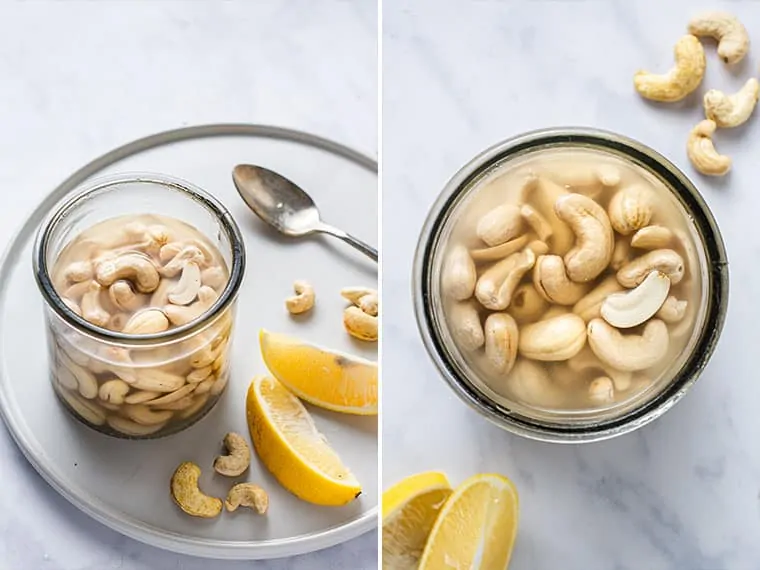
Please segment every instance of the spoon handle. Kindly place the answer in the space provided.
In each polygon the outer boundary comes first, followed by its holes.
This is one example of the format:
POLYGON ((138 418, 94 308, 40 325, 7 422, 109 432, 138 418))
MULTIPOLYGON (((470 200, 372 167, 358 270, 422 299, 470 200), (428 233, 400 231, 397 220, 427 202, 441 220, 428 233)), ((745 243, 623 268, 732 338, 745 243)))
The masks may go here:
POLYGON ((326 224, 322 224, 316 229, 319 231, 334 236, 355 248, 376 262, 378 261, 378 254, 377 250, 364 242, 341 230, 326 224))

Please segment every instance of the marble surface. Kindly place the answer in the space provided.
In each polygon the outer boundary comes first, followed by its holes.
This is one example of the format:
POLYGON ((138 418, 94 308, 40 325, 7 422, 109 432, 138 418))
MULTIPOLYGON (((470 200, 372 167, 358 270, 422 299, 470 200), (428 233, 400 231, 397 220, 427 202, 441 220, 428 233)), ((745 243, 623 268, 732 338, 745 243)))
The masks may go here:
MULTIPOLYGON (((511 569, 746 570, 760 568, 760 417, 757 412, 760 390, 753 359, 759 310, 755 299, 760 283, 757 261, 760 241, 753 230, 760 201, 757 189, 757 159, 760 147, 760 116, 735 131, 720 131, 715 144, 734 159, 734 170, 725 180, 708 180, 694 173, 685 155, 686 134, 701 117, 698 98, 669 107, 644 103, 632 89, 632 75, 638 68, 669 69, 673 45, 698 5, 687 1, 454 1, 448 2, 384 0, 383 245, 384 486, 418 470, 442 469, 457 483, 475 472, 496 471, 512 477, 521 494, 521 522, 511 569), (664 153, 696 181, 719 222, 729 252, 731 275, 730 306, 722 339, 704 375, 690 393, 664 417, 635 433, 604 443, 570 446, 535 443, 497 429, 461 403, 445 385, 427 356, 417 332, 410 295, 410 275, 415 244, 428 209, 447 179, 477 152, 505 138, 530 129, 561 125, 581 125, 607 128, 634 137, 664 153)), ((738 70, 729 73, 708 47, 708 73, 703 85, 733 91, 758 70, 758 47, 738 70)), ((736 12, 748 26, 756 46, 760 44, 760 2, 705 3, 704 8, 724 8, 736 12)))
MULTIPOLYGON (((116 146, 153 132, 186 125, 216 122, 258 122, 298 128, 340 141, 370 155, 377 156, 377 12, 375 2, 322 1, 318 9, 308 0, 291 2, 127 1, 92 2, 72 0, 63 1, 0 1, 0 122, 0 243, 7 243, 25 215, 58 183, 83 163, 116 146)), ((180 570, 264 568, 293 570, 319 568, 358 570, 377 568, 377 532, 372 532, 338 547, 290 559, 258 562, 214 562, 167 553, 128 539, 91 520, 60 497, 29 466, 5 430, 0 428, 0 459, 3 481, 0 491, 0 567, 12 570, 180 570)))

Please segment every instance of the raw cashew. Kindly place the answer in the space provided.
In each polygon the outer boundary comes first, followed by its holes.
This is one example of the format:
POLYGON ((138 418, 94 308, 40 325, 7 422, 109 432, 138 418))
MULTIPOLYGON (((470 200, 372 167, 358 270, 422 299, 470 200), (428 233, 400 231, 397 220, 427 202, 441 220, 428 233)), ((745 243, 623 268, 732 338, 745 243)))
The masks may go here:
POLYGON ((526 247, 531 250, 536 256, 545 255, 549 252, 549 246, 544 242, 540 240, 532 240, 526 247))
POLYGON ((673 237, 673 232, 664 226, 654 225, 650 225, 637 230, 631 238, 630 245, 636 248, 649 250, 666 248, 671 244, 673 237))
POLYGON ((167 394, 159 395, 158 397, 148 400, 144 405, 151 407, 158 407, 165 406, 180 400, 188 395, 195 390, 196 385, 190 384, 184 384, 182 387, 175 391, 167 394))
POLYGON ((475 264, 468 251, 463 245, 457 245, 449 252, 442 269, 441 286, 443 294, 457 300, 465 300, 471 297, 473 293, 477 279, 477 275, 475 264))
POLYGON ((240 483, 233 486, 229 492, 224 503, 227 511, 233 512, 240 506, 252 508, 259 514, 266 514, 269 502, 267 493, 260 486, 250 483, 240 483))
POLYGON ((706 118, 714 121, 718 127, 729 128, 738 126, 746 122, 752 114, 760 96, 760 84, 756 78, 750 78, 740 90, 732 95, 728 95, 718 90, 709 90, 704 97, 704 105, 706 118))
POLYGON ((738 63, 745 56, 749 49, 750 42, 747 30, 735 16, 725 12, 712 11, 702 13, 691 19, 688 25, 689 34, 700 37, 707 36, 719 41, 717 50, 719 57, 727 64, 732 65, 738 63))
POLYGON ((184 264, 181 276, 176 285, 167 296, 169 302, 176 305, 188 305, 194 301, 201 287, 201 271, 197 263, 189 261, 184 264))
POLYGON ((164 306, 163 310, 170 322, 176 326, 181 326, 190 322, 199 317, 211 307, 218 298, 218 295, 214 289, 206 286, 201 286, 198 292, 196 301, 189 305, 183 306, 171 304, 164 306))
POLYGON ((204 367, 195 369, 187 375, 186 379, 189 384, 196 384, 201 382, 207 378, 212 372, 212 368, 210 365, 204 367))
POLYGON ((128 395, 123 399, 126 404, 138 404, 147 402, 153 400, 162 395, 162 393, 160 392, 142 390, 138 390, 128 395))
POLYGON ((562 257, 555 255, 544 255, 537 259, 533 272, 533 283, 536 289, 548 302, 563 305, 571 305, 575 303, 585 295, 589 288, 587 284, 572 282, 567 275, 562 257))
POLYGON ((137 371, 136 380, 131 385, 138 390, 143 390, 151 392, 173 392, 180 389, 185 383, 185 377, 156 368, 147 368, 137 371))
POLYGON ((377 295, 377 290, 368 287, 358 286, 354 286, 352 287, 346 287, 341 289, 340 293, 343 298, 354 305, 359 306, 361 299, 368 295, 377 295))
POLYGON ((610 378, 603 376, 591 381, 588 388, 588 394, 589 400, 595 404, 601 405, 611 403, 614 401, 615 393, 613 382, 610 378))
POLYGON ((205 394, 199 397, 196 395, 194 402, 191 406, 180 412, 178 417, 181 419, 185 419, 193 416, 197 414, 206 404, 209 398, 209 394, 205 394))
POLYGON ((509 306, 514 292, 523 276, 532 268, 536 260, 535 255, 531 250, 525 249, 520 252, 513 254, 492 266, 481 275, 476 284, 475 295, 478 300, 485 307, 492 310, 504 310, 509 306))
POLYGON ((483 346, 485 341, 484 332, 478 311, 474 303, 469 301, 452 304, 449 316, 449 325, 451 333, 458 346, 465 351, 473 351, 483 346))
POLYGON ((208 393, 216 381, 216 377, 211 376, 197 384, 197 389, 193 392, 196 396, 208 393))
POLYGON ((293 288, 296 295, 286 299, 285 304, 289 313, 294 314, 300 314, 308 312, 314 306, 315 300, 315 293, 313 287, 307 282, 302 280, 294 281, 293 288))
POLYGON ((108 289, 109 298, 114 305, 120 310, 128 312, 133 312, 145 305, 146 297, 135 293, 129 281, 125 280, 116 280, 108 289))
POLYGON ((539 177, 534 185, 526 187, 526 198, 530 199, 536 210, 542 214, 552 227, 552 238, 550 243, 552 251, 558 255, 564 255, 572 248, 574 241, 574 235, 570 227, 558 218, 554 209, 554 205, 559 198, 568 194, 567 190, 546 177, 539 177))
POLYGON ((519 350, 521 355, 532 360, 549 361, 561 361, 569 359, 580 351, 586 343, 586 324, 581 318, 573 314, 567 314, 555 318, 542 320, 535 323, 526 325, 521 331, 519 339, 519 350))
POLYGON ((492 368, 500 374, 509 373, 513 366, 517 357, 518 341, 519 337, 517 324, 513 317, 505 313, 493 313, 486 320, 484 329, 485 335, 485 353, 488 361, 492 368))
POLYGON ((552 227, 543 215, 542 215, 531 206, 526 204, 521 207, 520 211, 521 215, 542 242, 546 242, 552 237, 553 233, 552 227))
POLYGON ((568 368, 579 375, 584 375, 589 371, 593 371, 602 372, 613 381, 616 390, 623 391, 630 387, 633 374, 629 371, 621 371, 601 361, 587 345, 576 355, 567 361, 568 368))
POLYGON ((654 203, 654 195, 650 188, 641 184, 635 184, 619 190, 612 198, 608 207, 609 220, 614 230, 623 235, 627 235, 648 225, 653 215, 654 203))
POLYGON ((711 120, 703 120, 694 127, 690 133, 687 142, 687 153, 689 158, 696 170, 703 174, 713 176, 722 176, 729 172, 732 165, 732 161, 730 157, 718 153, 713 145, 712 137, 717 127, 716 123, 711 120))
POLYGON ((57 392, 70 407, 81 417, 88 422, 94 425, 101 425, 105 423, 106 419, 105 413, 102 408, 92 401, 81 397, 79 394, 68 391, 64 389, 58 389, 57 392))
POLYGON ((487 213, 477 224, 476 233, 479 238, 489 246, 497 246, 508 241, 520 234, 522 227, 522 221, 520 210, 517 206, 510 204, 504 204, 487 213))
POLYGON ((667 328, 664 322, 658 319, 652 319, 645 326, 642 335, 632 334, 624 335, 602 319, 594 319, 588 325, 587 330, 589 344, 594 353, 602 362, 619 370, 632 372, 649 368, 659 363, 667 354, 669 343, 669 336, 667 328))
POLYGON ((99 284, 105 287, 112 285, 115 281, 125 279, 131 281, 140 293, 150 293, 158 287, 160 281, 160 277, 152 261, 143 255, 136 253, 125 253, 114 258, 101 261, 96 268, 95 276, 99 284))
POLYGON ((204 269, 201 273, 201 283, 214 289, 217 290, 221 289, 227 282, 227 276, 223 268, 217 265, 215 265, 204 269))
POLYGON ((205 257, 202 251, 194 245, 189 245, 182 248, 182 250, 178 253, 167 263, 159 270, 164 277, 173 277, 179 274, 183 269, 187 263, 194 263, 200 266, 205 266, 205 257))
POLYGON ((106 421, 111 428, 125 435, 136 437, 141 437, 153 434, 161 430, 167 424, 163 423, 159 423, 150 425, 144 425, 123 417, 112 414, 108 416, 106 421))
POLYGON ((634 85, 637 92, 644 98, 657 101, 668 102, 680 101, 697 89, 702 81, 706 67, 705 50, 695 35, 686 35, 679 39, 674 48, 675 65, 667 74, 658 75, 645 71, 638 71, 634 77, 634 85))
POLYGON ((65 354, 61 353, 59 359, 72 375, 76 382, 76 387, 80 395, 84 398, 90 400, 98 396, 98 382, 94 375, 88 370, 69 359, 65 354))
POLYGON ((214 518, 222 512, 222 501, 218 498, 209 496, 202 493, 198 487, 201 470, 198 466, 190 462, 183 462, 176 469, 171 479, 171 494, 176 504, 186 513, 192 516, 207 518, 214 518))
POLYGON ((553 383, 547 371, 543 365, 523 358, 518 358, 511 372, 507 377, 506 387, 515 400, 525 404, 552 408, 560 405, 562 398, 561 393, 553 383))
POLYGON ((656 317, 664 321, 669 324, 677 323, 683 319, 686 313, 688 302, 685 300, 680 300, 673 296, 669 296, 663 304, 656 314, 656 317))
POLYGON ((612 255, 614 244, 614 236, 610 221, 604 209, 593 200, 580 194, 570 194, 557 199, 554 207, 557 217, 568 224, 575 234, 575 245, 564 257, 567 273, 571 280, 578 282, 586 282, 594 279, 605 270, 609 263, 612 255))
POLYGON ((604 189, 617 186, 621 178, 619 168, 609 164, 593 165, 571 162, 555 166, 553 172, 546 175, 559 184, 571 190, 593 197, 604 189))
POLYGON ((514 253, 524 248, 528 241, 528 236, 525 234, 497 246, 472 250, 470 252, 471 259, 477 262, 497 261, 501 260, 514 253))
POLYGON ((102 306, 100 301, 102 288, 96 281, 91 281, 87 290, 82 297, 80 305, 83 318, 94 325, 103 327, 107 325, 111 316, 102 306))
POLYGON ((627 239, 621 238, 616 240, 616 243, 612 255, 610 263, 610 268, 616 271, 634 259, 630 243, 627 239))
POLYGON ((122 332, 126 334, 142 335, 145 334, 154 334, 166 331, 169 327, 169 321, 164 312, 158 309, 148 309, 134 314, 125 324, 122 332))
POLYGON ((172 416, 174 412, 168 411, 157 411, 150 408, 144 404, 138 404, 134 405, 127 405, 123 406, 122 411, 129 419, 141 425, 150 426, 166 423, 172 416))
POLYGON ((345 309, 343 319, 344 327, 349 334, 358 339, 370 342, 378 341, 378 317, 366 313, 356 306, 350 306, 345 309))
POLYGON ((645 322, 657 313, 667 298, 671 284, 669 278, 664 274, 658 271, 652 271, 638 286, 627 291, 609 295, 601 305, 601 315, 608 323, 617 328, 632 328, 645 322))
POLYGON ((178 255, 182 251, 185 246, 182 242, 172 242, 166 244, 160 248, 158 256, 161 263, 165 264, 178 255))
POLYGON ((184 396, 176 400, 160 405, 153 406, 157 409, 161 410, 178 411, 182 411, 187 409, 193 406, 195 402, 194 396, 184 396))
POLYGON ((511 315, 517 322, 521 324, 537 320, 547 309, 548 304, 545 300, 536 290, 532 283, 524 283, 517 288, 514 293, 509 307, 509 311, 511 315))
POLYGON ((222 475, 230 477, 237 477, 246 471, 250 464, 250 451, 248 446, 244 437, 234 432, 230 432, 225 435, 223 443, 228 455, 221 455, 216 458, 213 465, 215 471, 222 475))
POLYGON ((611 294, 623 291, 623 288, 614 275, 606 278, 596 287, 576 303, 573 307, 572 311, 581 317, 586 322, 601 316, 601 306, 605 299, 611 294))
POLYGON ((76 261, 69 264, 63 272, 63 276, 66 281, 72 283, 77 283, 91 280, 94 275, 93 267, 91 261, 76 261))
POLYGON ((179 280, 164 278, 156 289, 152 294, 148 306, 157 307, 163 306, 169 303, 168 296, 176 286, 179 280))
POLYGON ((658 271, 665 274, 669 278, 671 285, 676 285, 682 280, 685 270, 684 262, 680 255, 672 249, 661 249, 651 251, 634 260, 620 269, 617 273, 617 278, 621 285, 627 288, 632 288, 637 286, 642 283, 647 276, 653 271, 658 271))
POLYGON ((99 387, 98 394, 99 399, 105 402, 116 404, 122 404, 130 389, 130 385, 119 379, 113 379, 105 382, 99 387))

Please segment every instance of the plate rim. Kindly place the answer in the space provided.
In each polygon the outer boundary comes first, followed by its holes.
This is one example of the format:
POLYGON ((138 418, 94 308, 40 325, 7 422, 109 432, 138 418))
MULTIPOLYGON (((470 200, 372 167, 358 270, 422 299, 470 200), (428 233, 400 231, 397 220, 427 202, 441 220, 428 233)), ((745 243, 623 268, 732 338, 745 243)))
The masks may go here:
MULTIPOLYGON (((41 477, 58 493, 82 512, 114 531, 143 543, 173 552, 203 558, 225 560, 252 560, 288 557, 324 549, 350 540, 370 531, 378 526, 379 504, 349 523, 331 527, 312 534, 265 541, 226 541, 192 538, 142 523, 138 525, 132 516, 116 517, 101 499, 93 498, 86 501, 67 488, 62 477, 44 464, 38 443, 18 410, 14 399, 10 397, 5 366, 0 367, 0 415, 16 445, 41 477)), ((300 130, 264 124, 244 123, 211 123, 171 129, 148 135, 119 146, 95 158, 69 175, 38 203, 14 232, 0 259, 0 308, 4 304, 8 286, 8 266, 16 263, 20 257, 21 249, 19 243, 28 225, 39 217, 41 222, 49 210, 67 194, 93 175, 119 161, 141 152, 173 143, 196 139, 226 136, 243 136, 284 140, 319 149, 342 157, 374 173, 378 174, 378 161, 352 148, 324 137, 300 130)), ((5 332, 0 331, 0 343, 5 332)))

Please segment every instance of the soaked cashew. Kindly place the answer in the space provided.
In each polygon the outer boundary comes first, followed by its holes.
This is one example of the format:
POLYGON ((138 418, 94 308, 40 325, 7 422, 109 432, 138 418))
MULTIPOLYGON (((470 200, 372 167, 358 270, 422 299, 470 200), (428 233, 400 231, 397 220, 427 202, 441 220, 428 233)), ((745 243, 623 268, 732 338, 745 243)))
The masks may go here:
POLYGON ((104 410, 92 401, 81 397, 79 394, 63 389, 57 389, 56 391, 67 404, 82 418, 94 425, 102 425, 106 422, 106 418, 104 410))
POLYGON ((669 279, 665 274, 653 270, 638 286, 627 291, 609 295, 601 305, 601 315, 608 323, 617 328, 631 328, 639 325, 647 321, 659 311, 668 296, 671 284, 669 279))
POLYGON ((87 369, 77 364, 61 352, 58 356, 61 363, 71 374, 76 384, 76 388, 82 397, 89 400, 96 398, 98 394, 98 382, 94 375, 87 369))
POLYGON ((492 266, 481 275, 476 284, 475 295, 479 302, 485 307, 492 310, 504 310, 510 303, 514 292, 523 277, 534 265, 536 258, 532 251, 527 248, 520 252, 513 254, 492 266))
POLYGON ((711 11, 702 13, 694 17, 689 21, 688 30, 690 34, 700 37, 710 37, 718 41, 718 56, 727 64, 732 65, 740 62, 749 50, 750 40, 746 29, 736 17, 726 12, 711 11))
POLYGON ((216 458, 213 465, 216 472, 229 477, 236 477, 242 474, 248 469, 250 462, 250 451, 248 446, 244 437, 234 432, 230 432, 225 435, 223 443, 228 455, 221 455, 216 458))
POLYGON ((188 263, 193 263, 201 267, 205 267, 206 261, 205 256, 201 250, 194 245, 183 246, 181 251, 178 253, 167 263, 160 269, 161 275, 165 277, 174 277, 180 273, 188 263))
POLYGON ((608 404, 613 402, 615 397, 615 392, 613 383, 610 378, 602 376, 591 381, 588 388, 588 399, 595 404, 600 405, 608 404))
POLYGON ((202 493, 198 486, 201 470, 198 466, 190 462, 183 462, 177 468, 171 478, 171 494, 176 504, 186 513, 192 516, 206 518, 214 518, 222 512, 222 501, 218 498, 209 496, 202 493))
POLYGON ((140 390, 135 392, 131 393, 124 398, 124 402, 128 404, 138 404, 148 402, 155 399, 160 396, 161 396, 161 392, 148 391, 140 390))
POLYGON ((158 256, 159 260, 162 264, 166 264, 180 253, 184 249, 185 245, 180 242, 172 242, 166 244, 160 248, 158 256))
POLYGON ((651 272, 656 271, 663 273, 669 278, 671 285, 676 285, 682 280, 685 270, 683 259, 678 253, 671 249, 660 249, 649 252, 634 260, 620 269, 616 275, 620 284, 627 288, 634 288, 643 282, 651 272))
POLYGON ((628 263, 633 260, 633 254, 630 243, 627 239, 618 239, 614 247, 610 263, 610 268, 615 271, 616 271, 628 263))
POLYGON ((471 297, 474 291, 477 278, 477 274, 475 264, 466 247, 462 245, 458 245, 450 251, 443 265, 441 281, 441 286, 443 294, 457 300, 465 300, 471 297))
POLYGON ((537 259, 533 272, 533 283, 535 288, 544 299, 551 303, 562 305, 573 305, 588 292, 588 284, 572 282, 567 275, 563 259, 557 255, 544 255, 537 259))
POLYGON ((455 303, 451 308, 450 315, 448 320, 451 333, 455 340, 458 346, 467 351, 474 351, 483 346, 485 341, 484 332, 476 305, 470 301, 455 303))
POLYGON ((470 251, 470 255, 473 261, 480 262, 496 261, 501 260, 514 253, 519 251, 525 247, 528 242, 528 235, 525 234, 521 236, 504 243, 497 246, 472 250, 470 251))
POLYGON ((106 421, 109 427, 125 435, 133 437, 144 437, 155 433, 161 430, 167 424, 163 423, 159 423, 151 425, 143 425, 126 418, 112 414, 107 417, 106 421))
POLYGON ((685 316, 688 304, 686 300, 680 300, 673 296, 669 296, 658 311, 655 316, 660 319, 669 324, 679 323, 685 316))
POLYGON ((159 333, 165 331, 169 328, 169 321, 166 315, 161 310, 155 309, 147 309, 133 315, 124 326, 122 331, 126 334, 142 335, 159 333))
POLYGON ((83 318, 94 325, 103 327, 108 324, 111 316, 101 305, 101 294, 102 288, 97 282, 91 281, 88 286, 87 290, 82 297, 80 305, 83 318))
POLYGON ((158 397, 148 400, 145 404, 146 406, 155 407, 164 407, 161 409, 172 409, 165 406, 176 402, 186 397, 196 389, 196 386, 192 384, 185 384, 179 389, 167 394, 159 394, 158 397))
MULTIPOLYGON (((655 225, 651 225, 642 228, 635 232, 631 238, 630 245, 635 248, 649 250, 667 248, 672 242, 673 236, 673 232, 669 229, 663 226, 655 225)), ((616 267, 615 271, 621 267, 616 267)))
POLYGON ((265 514, 268 508, 269 502, 267 493, 259 486, 251 483, 240 483, 233 486, 229 492, 224 503, 227 511, 232 512, 241 506, 251 508, 259 514, 265 514))
POLYGON ((181 419, 185 419, 193 416, 199 412, 205 406, 209 399, 209 394, 205 394, 200 396, 196 395, 194 399, 194 403, 190 406, 184 410, 179 413, 178 417, 181 419))
POLYGON ((536 210, 531 206, 526 204, 521 207, 520 212, 523 218, 542 242, 547 242, 552 237, 553 233, 552 227, 546 219, 536 210))
POLYGON ((101 261, 96 267, 95 276, 98 283, 105 287, 109 287, 116 281, 125 279, 131 281, 140 293, 150 293, 158 287, 160 281, 160 277, 156 268, 150 259, 141 254, 135 253, 125 253, 114 258, 101 261))
POLYGON ((608 207, 608 217, 614 230, 623 235, 627 235, 648 225, 654 212, 654 194, 649 188, 641 184, 635 184, 622 189, 613 196, 608 207))
POLYGON ((532 199, 536 210, 542 214, 552 228, 552 238, 550 242, 551 250, 558 255, 564 255, 572 248, 575 237, 570 227, 558 218, 554 209, 554 205, 559 198, 568 194, 567 190, 546 177, 540 177, 533 186, 526 187, 526 198, 532 199))
POLYGON ((524 358, 518 358, 511 372, 507 377, 506 382, 507 391, 518 401, 528 405, 548 407, 556 407, 562 400, 562 396, 553 383, 547 371, 543 366, 524 358))
POLYGON ((205 269, 201 273, 201 284, 218 290, 227 284, 227 276, 223 268, 217 265, 214 265, 205 269))
POLYGON ((671 102, 680 101, 697 89, 702 81, 706 67, 705 50, 695 35, 686 35, 679 39, 674 48, 675 65, 665 74, 659 75, 644 71, 638 71, 634 77, 634 85, 637 92, 643 97, 647 99, 664 102, 671 102))
POLYGON ((510 240, 520 234, 522 229, 522 221, 520 210, 517 206, 510 204, 504 204, 487 213, 477 224, 476 233, 479 238, 489 246, 497 246, 510 240))
POLYGON ((519 351, 521 355, 532 360, 547 361, 561 361, 569 359, 580 351, 586 343, 586 324, 581 318, 573 314, 567 314, 554 318, 541 320, 535 323, 526 325, 522 330, 519 336, 519 351))
POLYGON ((548 303, 536 290, 532 283, 524 283, 517 288, 514 293, 509 307, 509 311, 511 315, 518 323, 522 324, 536 320, 545 312, 548 307, 548 303))
POLYGON ((550 250, 548 245, 544 242, 539 240, 532 240, 526 247, 531 250, 537 256, 544 255, 548 254, 550 250))
POLYGON ((180 389, 185 383, 185 377, 156 368, 145 368, 137 371, 135 381, 130 384, 137 390, 143 390, 151 392, 173 392, 180 389))
POLYGON ((594 319, 588 325, 587 329, 589 346, 602 362, 619 370, 632 372, 649 368, 659 363, 667 354, 669 343, 669 336, 667 328, 664 322, 658 319, 650 320, 644 327, 642 335, 634 334, 624 335, 602 319, 594 319))
POLYGON ((596 287, 576 303, 573 307, 572 312, 578 315, 586 322, 601 316, 601 305, 609 295, 625 290, 614 275, 606 278, 596 287))
POLYGON ((485 335, 485 353, 489 363, 495 371, 501 374, 509 373, 513 366, 517 357, 518 341, 519 337, 517 324, 511 315, 504 313, 493 313, 486 320, 484 329, 485 335))
POLYGON ((568 163, 557 167, 555 171, 547 174, 552 180, 570 190, 578 192, 593 198, 605 189, 614 187, 619 184, 621 177, 619 169, 612 165, 607 164, 595 165, 568 163))
POLYGON ((81 317, 82 315, 81 307, 74 301, 65 297, 62 297, 61 300, 72 312, 81 317))
POLYGON ((127 405, 122 407, 122 411, 126 417, 138 424, 146 426, 152 426, 158 424, 165 424, 173 415, 173 411, 160 411, 154 410, 143 404, 127 405))
POLYGON ((198 318, 210 308, 218 298, 218 296, 215 290, 206 286, 201 286, 198 292, 196 301, 189 305, 183 306, 171 304, 164 306, 163 310, 172 325, 181 326, 190 322, 198 318))
POLYGON ((690 133, 687 142, 687 154, 689 158, 696 170, 703 174, 711 176, 722 176, 729 172, 732 165, 732 161, 730 157, 718 153, 713 145, 712 137, 717 127, 716 123, 711 120, 703 120, 694 127, 690 133))
POLYGON ((632 380, 632 373, 629 371, 621 371, 603 362, 598 358, 587 344, 581 351, 566 362, 568 368, 579 376, 587 375, 588 372, 602 372, 612 380, 616 390, 622 391, 629 388, 632 380))
POLYGON ((740 90, 734 94, 728 95, 718 90, 709 90, 704 97, 704 105, 706 118, 714 121, 719 128, 730 128, 738 126, 746 122, 754 110, 760 95, 760 84, 756 78, 750 78, 740 90))
POLYGON ((113 404, 123 404, 126 396, 130 390, 130 385, 119 379, 112 379, 101 384, 98 390, 98 396, 100 400, 113 404))
POLYGON ((614 236, 610 221, 605 210, 592 199, 580 194, 570 194, 557 200, 554 207, 557 217, 568 224, 575 234, 575 245, 564 257, 566 270, 570 279, 576 282, 586 282, 594 279, 605 270, 609 263, 612 255, 614 244, 614 236))
POLYGON ((125 280, 118 280, 111 285, 108 289, 108 294, 111 302, 120 310, 128 312, 134 312, 144 306, 146 299, 145 295, 140 295, 135 293, 129 281, 125 280))
POLYGON ((344 309, 343 321, 345 330, 354 337, 363 341, 374 342, 378 340, 378 317, 366 313, 356 306, 351 306, 344 309))
POLYGON ((293 288, 296 295, 291 297, 287 298, 285 302, 286 308, 290 314, 300 314, 308 312, 314 306, 315 300, 315 293, 313 287, 307 282, 302 280, 294 281, 293 288))
POLYGON ((76 283, 92 280, 94 273, 92 262, 88 260, 85 261, 81 261, 73 262, 67 266, 63 273, 63 277, 67 282, 76 283))
POLYGON ((167 296, 167 300, 171 303, 177 305, 187 305, 193 302, 196 298, 201 286, 201 271, 197 263, 191 262, 187 262, 183 267, 180 279, 175 286, 167 296))

